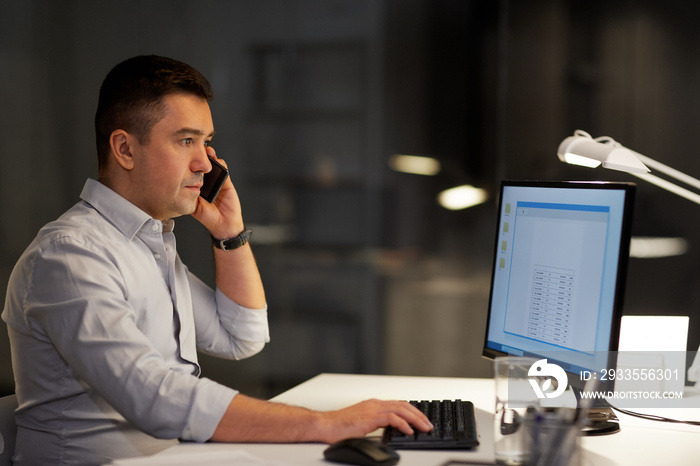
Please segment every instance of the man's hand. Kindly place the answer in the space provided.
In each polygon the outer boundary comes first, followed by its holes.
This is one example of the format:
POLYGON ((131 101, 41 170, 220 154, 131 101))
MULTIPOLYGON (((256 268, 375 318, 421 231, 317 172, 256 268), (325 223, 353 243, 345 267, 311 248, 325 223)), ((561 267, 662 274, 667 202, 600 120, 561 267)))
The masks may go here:
POLYGON ((219 424, 211 440, 222 442, 317 442, 332 443, 347 438, 364 436, 378 429, 388 426, 395 427, 407 434, 413 433, 411 425, 422 431, 430 431, 433 427, 423 413, 405 401, 383 401, 374 399, 361 402, 346 408, 325 412, 314 411, 304 408, 259 400, 238 393, 234 398, 219 424))
POLYGON ((403 401, 386 401, 371 399, 340 410, 323 413, 324 421, 328 426, 320 430, 325 434, 320 440, 327 443, 334 443, 340 440, 353 437, 361 437, 378 429, 389 426, 395 427, 405 434, 410 435, 414 433, 412 426, 421 431, 427 432, 433 429, 432 425, 422 412, 407 402, 403 401))

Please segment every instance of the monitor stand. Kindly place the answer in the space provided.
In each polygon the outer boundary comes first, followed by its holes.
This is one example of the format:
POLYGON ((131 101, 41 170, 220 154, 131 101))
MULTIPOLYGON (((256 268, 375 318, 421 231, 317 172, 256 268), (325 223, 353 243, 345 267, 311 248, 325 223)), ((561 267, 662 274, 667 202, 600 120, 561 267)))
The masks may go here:
POLYGON ((587 425, 582 428, 582 434, 588 436, 605 435, 615 433, 620 431, 619 420, 611 408, 607 407, 595 407, 590 409, 588 414, 589 422, 587 425))
MULTIPOLYGON (((588 410, 588 418, 589 422, 583 427, 581 431, 583 435, 589 436, 606 435, 615 433, 620 431, 619 420, 612 409, 606 404, 604 400, 596 400, 595 405, 588 410)), ((581 399, 579 390, 572 387, 578 405, 580 406, 581 399)))

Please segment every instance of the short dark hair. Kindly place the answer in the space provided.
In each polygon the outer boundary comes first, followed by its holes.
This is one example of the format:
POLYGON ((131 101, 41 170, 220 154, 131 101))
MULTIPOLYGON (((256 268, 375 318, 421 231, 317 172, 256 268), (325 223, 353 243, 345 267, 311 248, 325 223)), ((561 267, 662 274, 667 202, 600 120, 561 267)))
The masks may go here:
POLYGON ((110 155, 110 137, 113 131, 122 129, 137 136, 139 142, 147 143, 152 128, 163 116, 164 109, 163 96, 179 93, 193 94, 209 101, 214 97, 210 83, 200 72, 185 63, 169 58, 152 55, 143 55, 128 59, 115 66, 106 76, 101 86, 95 120, 96 139, 99 167, 105 167, 110 155))

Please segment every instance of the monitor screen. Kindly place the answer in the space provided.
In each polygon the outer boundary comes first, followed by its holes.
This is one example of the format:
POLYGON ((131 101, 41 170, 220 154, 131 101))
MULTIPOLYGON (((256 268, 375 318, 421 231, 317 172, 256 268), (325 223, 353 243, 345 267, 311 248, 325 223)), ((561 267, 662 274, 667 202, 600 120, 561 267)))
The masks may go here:
MULTIPOLYGON (((583 371, 599 371, 609 367, 611 353, 617 350, 625 276, 629 247, 634 183, 504 181, 501 185, 488 320, 483 354, 487 357, 506 355, 536 356, 552 360, 570 373, 579 374, 583 371)), ((580 388, 580 377, 569 377, 570 385, 580 388)))

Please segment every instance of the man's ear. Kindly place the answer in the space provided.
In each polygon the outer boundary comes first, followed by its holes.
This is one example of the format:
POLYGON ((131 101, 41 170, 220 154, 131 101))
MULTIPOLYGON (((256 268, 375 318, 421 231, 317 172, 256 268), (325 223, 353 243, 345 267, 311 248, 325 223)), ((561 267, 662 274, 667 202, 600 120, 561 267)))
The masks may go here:
POLYGON ((124 130, 119 129, 112 132, 109 138, 112 155, 117 163, 125 170, 129 171, 134 168, 134 163, 132 151, 132 147, 135 141, 135 137, 124 130))

